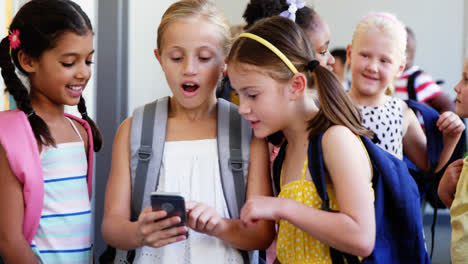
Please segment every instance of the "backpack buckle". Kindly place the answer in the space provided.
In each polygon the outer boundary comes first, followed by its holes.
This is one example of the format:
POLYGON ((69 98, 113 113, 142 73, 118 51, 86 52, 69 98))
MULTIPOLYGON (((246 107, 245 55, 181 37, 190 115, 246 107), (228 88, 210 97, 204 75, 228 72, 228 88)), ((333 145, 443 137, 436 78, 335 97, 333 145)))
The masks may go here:
POLYGON ((150 146, 141 146, 138 151, 138 156, 139 160, 146 161, 150 160, 152 155, 152 147, 150 146))
POLYGON ((236 171, 243 171, 243 161, 240 159, 229 159, 229 168, 230 166, 231 170, 236 171))

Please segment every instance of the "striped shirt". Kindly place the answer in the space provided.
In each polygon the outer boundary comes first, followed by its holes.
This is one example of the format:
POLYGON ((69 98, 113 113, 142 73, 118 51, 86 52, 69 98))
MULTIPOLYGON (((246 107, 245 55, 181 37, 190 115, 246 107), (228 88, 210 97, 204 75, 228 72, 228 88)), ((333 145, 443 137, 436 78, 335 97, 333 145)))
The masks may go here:
MULTIPOLYGON (((429 100, 442 93, 441 89, 432 78, 431 76, 423 72, 415 78, 415 83, 414 85, 416 93, 416 97, 418 102, 425 102, 429 100)), ((409 76, 420 69, 418 66, 413 66, 406 70, 395 82, 395 90, 394 95, 399 98, 403 100, 408 100, 408 92, 407 88, 409 76)))
POLYGON ((70 121, 75 131, 80 137, 81 141, 58 144, 56 148, 44 146, 41 155, 41 163, 43 168, 44 182, 44 203, 38 230, 31 244, 32 249, 41 263, 92 263, 93 252, 92 248, 91 221, 91 207, 87 187, 87 159, 83 141, 72 121, 70 121))

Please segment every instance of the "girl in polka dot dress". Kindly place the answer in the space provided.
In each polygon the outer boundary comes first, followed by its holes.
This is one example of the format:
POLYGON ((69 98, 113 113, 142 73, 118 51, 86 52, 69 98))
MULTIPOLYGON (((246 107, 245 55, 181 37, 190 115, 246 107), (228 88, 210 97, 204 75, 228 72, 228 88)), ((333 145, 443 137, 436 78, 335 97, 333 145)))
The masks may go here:
POLYGON ((281 17, 271 17, 255 24, 247 33, 241 34, 234 44, 228 57, 228 72, 232 86, 239 95, 240 103, 239 112, 251 123, 256 137, 263 138, 280 131, 288 143, 281 177, 281 190, 279 197, 251 196, 241 210, 241 221, 248 226, 257 225, 258 220, 273 220, 279 222, 279 230, 276 250, 277 258, 282 264, 297 263, 331 263, 329 246, 357 256, 367 256, 372 252, 375 241, 375 221, 371 183, 372 174, 369 160, 365 149, 358 136, 372 136, 373 134, 362 126, 359 112, 345 93, 338 79, 317 61, 310 41, 302 30, 291 20, 281 17), (308 163, 307 152, 309 137, 323 133, 322 145, 327 189, 331 202, 330 207, 339 212, 333 213, 321 210, 321 202, 307 168, 308 163))
MULTIPOLYGON (((363 125, 373 131, 377 137, 377 145, 402 160, 403 154, 419 168, 425 171, 431 170, 426 149, 426 138, 415 114, 403 100, 386 95, 392 83, 404 70, 406 62, 405 54, 406 46, 406 31, 404 26, 395 16, 385 13, 373 13, 366 16, 358 23, 352 38, 352 43, 347 50, 347 57, 351 64, 352 82, 349 94, 353 101, 360 106, 361 113, 363 120, 363 125)), ((464 129, 464 123, 452 112, 443 112, 436 124, 443 135, 443 141, 444 145, 436 171, 440 170, 448 161, 464 129)))

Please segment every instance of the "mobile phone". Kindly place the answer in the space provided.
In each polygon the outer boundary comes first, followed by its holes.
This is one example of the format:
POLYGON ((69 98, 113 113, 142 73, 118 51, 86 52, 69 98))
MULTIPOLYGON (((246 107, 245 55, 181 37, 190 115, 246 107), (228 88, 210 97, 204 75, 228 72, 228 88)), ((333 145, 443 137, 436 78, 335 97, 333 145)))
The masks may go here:
POLYGON ((153 192, 151 195, 151 203, 153 211, 164 210, 167 212, 167 216, 159 220, 163 220, 175 216, 180 216, 181 222, 174 226, 184 226, 186 223, 186 218, 187 220, 185 205, 184 197, 178 193, 158 192, 153 192))

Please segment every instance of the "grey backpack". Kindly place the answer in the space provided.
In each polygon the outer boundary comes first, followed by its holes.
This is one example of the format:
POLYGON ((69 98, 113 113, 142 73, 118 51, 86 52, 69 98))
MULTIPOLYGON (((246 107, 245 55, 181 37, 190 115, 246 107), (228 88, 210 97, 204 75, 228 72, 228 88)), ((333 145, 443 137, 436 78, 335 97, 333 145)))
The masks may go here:
MULTIPOLYGON (((150 205, 150 193, 157 190, 159 179, 159 174, 163 157, 166 134, 169 97, 164 97, 136 109, 133 114, 130 140, 131 150, 131 158, 130 162, 132 181, 131 220, 136 221, 142 209, 150 205)), ((237 106, 223 99, 218 99, 217 112, 217 135, 219 163, 222 186, 230 217, 234 219, 239 218, 240 210, 245 202, 250 149, 251 131, 249 123, 239 115, 237 106)), ((115 263, 123 263, 118 260, 131 263, 136 255, 133 250, 128 252, 117 250, 117 258, 115 263)), ((252 252, 241 251, 245 263, 258 263, 258 251, 252 252)))

